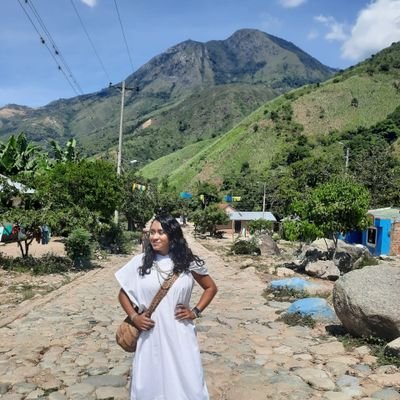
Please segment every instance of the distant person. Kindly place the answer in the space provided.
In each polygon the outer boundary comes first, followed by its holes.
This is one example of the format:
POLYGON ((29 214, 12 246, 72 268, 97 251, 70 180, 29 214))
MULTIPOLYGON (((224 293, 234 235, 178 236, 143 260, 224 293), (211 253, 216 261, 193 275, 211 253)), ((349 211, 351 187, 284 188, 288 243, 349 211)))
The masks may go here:
POLYGON ((149 242, 149 233, 147 229, 143 229, 141 239, 141 243, 142 253, 144 252, 146 247, 148 246, 149 242))
POLYGON ((184 237, 179 222, 170 215, 157 215, 151 223, 148 243, 143 253, 136 256, 116 273, 116 277, 121 286, 119 297, 120 304, 135 326, 142 331, 138 341, 132 371, 131 400, 208 400, 209 396, 204 377, 200 354, 193 320, 198 318, 215 296, 217 288, 213 280, 209 275, 204 261, 192 253, 184 237), (149 319, 146 311, 163 282, 175 273, 179 276, 149 319), (194 280, 202 287, 203 292, 195 307, 189 306, 194 280))

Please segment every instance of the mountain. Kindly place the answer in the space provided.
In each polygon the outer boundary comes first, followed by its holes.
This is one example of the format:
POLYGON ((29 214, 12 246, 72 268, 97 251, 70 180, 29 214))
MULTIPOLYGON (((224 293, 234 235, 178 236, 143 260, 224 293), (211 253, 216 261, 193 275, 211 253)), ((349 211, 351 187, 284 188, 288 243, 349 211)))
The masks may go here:
MULTIPOLYGON (((286 93, 266 103, 241 121, 237 126, 211 142, 206 142, 201 149, 188 147, 152 162, 140 170, 146 178, 168 178, 170 184, 180 190, 189 190, 198 180, 211 182, 220 185, 229 177, 238 176, 243 166, 248 164, 248 169, 261 173, 285 164, 282 160, 287 160, 291 151, 291 157, 303 157, 293 152, 294 148, 298 153, 305 149, 315 155, 337 156, 339 160, 343 157, 343 145, 340 141, 343 136, 351 137, 386 120, 400 105, 400 43, 396 43, 356 66, 340 72, 324 83, 310 84, 286 93)), ((388 124, 386 136, 392 140, 393 132, 400 129, 400 121, 388 124)), ((398 138, 394 143, 394 147, 400 156, 400 143, 398 138)))
MULTIPOLYGON (((248 114, 266 101, 296 87, 325 80, 333 74, 334 70, 322 64, 291 43, 260 31, 251 29, 244 29, 236 32, 226 40, 215 40, 204 43, 188 40, 173 47, 149 61, 126 79, 128 90, 125 98, 124 141, 124 157, 128 159, 134 158, 147 162, 198 141, 215 137, 227 131, 248 114)), ((52 138, 64 142, 74 136, 89 154, 105 153, 117 145, 121 95, 117 87, 111 87, 92 94, 55 101, 43 107, 35 109, 14 105, 10 105, 0 109, 0 141, 9 136, 23 130, 31 140, 41 144, 52 138)))

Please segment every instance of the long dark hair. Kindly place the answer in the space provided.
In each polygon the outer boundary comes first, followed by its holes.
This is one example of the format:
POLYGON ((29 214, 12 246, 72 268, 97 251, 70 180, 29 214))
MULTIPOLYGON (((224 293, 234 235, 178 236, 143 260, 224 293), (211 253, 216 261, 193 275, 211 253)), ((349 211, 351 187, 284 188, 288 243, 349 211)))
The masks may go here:
MULTIPOLYGON (((182 230, 177 220, 169 214, 157 214, 151 223, 152 225, 154 221, 157 221, 161 224, 162 228, 167 235, 169 240, 169 255, 174 265, 174 272, 179 273, 188 271, 190 264, 194 261, 198 265, 204 265, 204 261, 197 256, 193 254, 187 243, 186 239, 184 238, 182 230)), ((146 274, 150 274, 151 269, 157 253, 153 249, 150 240, 145 248, 145 253, 142 266, 139 267, 139 273, 142 277, 146 274)))

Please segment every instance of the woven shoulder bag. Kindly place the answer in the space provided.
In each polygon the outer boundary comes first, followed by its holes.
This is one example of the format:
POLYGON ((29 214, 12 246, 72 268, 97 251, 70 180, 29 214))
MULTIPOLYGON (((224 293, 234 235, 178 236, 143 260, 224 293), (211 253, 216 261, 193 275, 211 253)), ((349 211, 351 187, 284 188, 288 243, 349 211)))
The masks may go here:
MULTIPOLYGON (((141 331, 135 327, 129 316, 118 326, 116 333, 116 342, 124 351, 132 353, 136 351, 137 343, 138 339, 140 335, 141 331)), ((153 299, 147 311, 149 318, 155 310, 158 305, 167 293, 170 288, 179 276, 177 274, 173 274, 170 278, 166 279, 153 299)))

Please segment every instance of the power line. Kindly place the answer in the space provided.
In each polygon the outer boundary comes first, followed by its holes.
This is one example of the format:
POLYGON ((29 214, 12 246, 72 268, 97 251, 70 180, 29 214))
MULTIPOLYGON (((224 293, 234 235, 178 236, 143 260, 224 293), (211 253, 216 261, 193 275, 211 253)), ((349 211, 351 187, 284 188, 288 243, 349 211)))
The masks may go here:
POLYGON ((119 11, 118 7, 117 2, 118 1, 114 0, 114 2, 120 25, 123 37, 128 55, 130 62, 132 70, 133 73, 134 69, 134 68, 131 55, 130 52, 126 37, 122 22, 119 11))
MULTIPOLYGON (((61 71, 74 92, 77 96, 78 101, 83 107, 83 104, 79 96, 84 94, 82 89, 73 75, 72 72, 61 53, 47 28, 35 7, 34 6, 31 0, 24 0, 26 5, 27 3, 44 33, 43 35, 37 25, 23 5, 21 0, 18 1, 25 14, 39 36, 42 44, 46 47, 57 66, 58 70, 61 71), (53 51, 49 46, 47 42, 44 37, 46 37, 51 44, 53 51), (61 62, 60 64, 55 56, 58 56, 61 62), (67 75, 66 70, 68 73, 67 75)), ((96 131, 97 129, 92 120, 96 118, 92 110, 88 109, 89 113, 93 116, 89 120, 93 130, 96 131)))
POLYGON ((62 72, 68 83, 71 87, 75 94, 78 95, 80 94, 77 90, 64 70, 57 60, 53 52, 50 48, 40 32, 32 19, 29 14, 21 3, 21 0, 18 0, 19 3, 25 14, 35 30, 38 34, 40 38, 41 43, 46 47, 57 66, 58 70, 62 72))
POLYGON ((105 68, 104 64, 101 59, 91 38, 85 26, 76 6, 73 0, 70 0, 71 3, 77 15, 81 25, 89 41, 102 69, 108 80, 110 84, 111 83, 111 79, 105 68))

